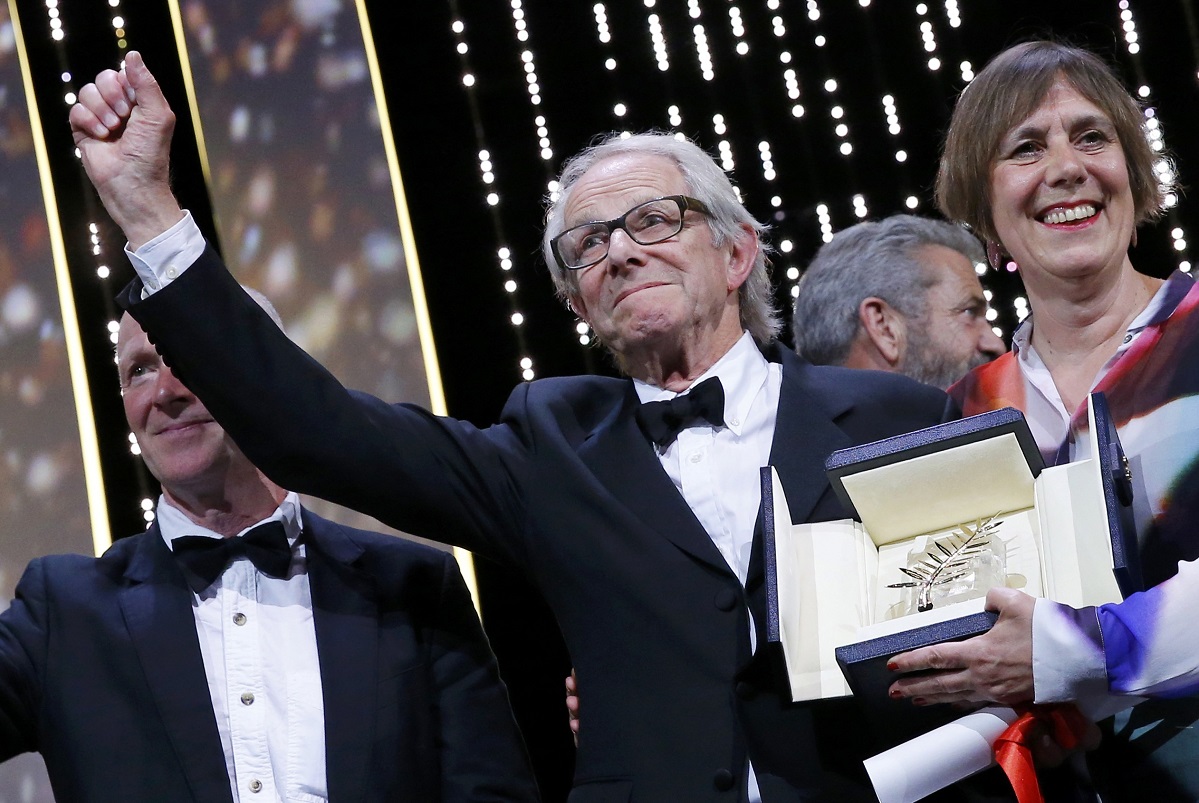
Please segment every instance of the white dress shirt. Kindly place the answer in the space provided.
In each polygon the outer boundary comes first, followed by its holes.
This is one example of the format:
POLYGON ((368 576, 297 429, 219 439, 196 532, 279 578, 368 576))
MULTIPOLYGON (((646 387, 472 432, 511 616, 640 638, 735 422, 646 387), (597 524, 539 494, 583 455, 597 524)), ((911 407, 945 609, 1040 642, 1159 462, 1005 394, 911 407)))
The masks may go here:
MULTIPOLYGON (((235 803, 265 801, 284 803, 324 803, 328 800, 322 688, 304 543, 297 543, 301 530, 299 499, 291 492, 267 520, 281 520, 292 548, 292 561, 287 578, 274 578, 260 573, 245 556, 232 560, 212 586, 193 596, 193 610, 204 667, 235 803)), ((168 547, 179 536, 223 537, 198 525, 160 496, 156 519, 168 547)))
MULTIPOLYGON (((761 494, 759 468, 768 464, 781 388, 781 365, 767 362, 747 331, 722 358, 692 383, 692 387, 713 376, 719 378, 725 394, 725 426, 715 427, 702 420, 681 431, 676 440, 658 452, 660 463, 743 585, 746 580, 761 494)), ((634 379, 640 402, 668 400, 680 395, 634 379)))
MULTIPOLYGON (((692 387, 713 376, 719 378, 725 394, 725 426, 715 427, 702 420, 681 431, 676 440, 658 452, 660 463, 743 586, 746 582, 758 512, 761 503, 760 468, 768 465, 781 391, 782 374, 781 365, 766 360, 747 331, 722 358, 692 383, 692 387)), ((640 402, 668 400, 680 395, 634 379, 640 402)), ((749 801, 755 803, 761 800, 755 774, 750 764, 748 775, 749 801)), ((756 632, 753 616, 749 611, 751 649, 756 651, 756 632)))

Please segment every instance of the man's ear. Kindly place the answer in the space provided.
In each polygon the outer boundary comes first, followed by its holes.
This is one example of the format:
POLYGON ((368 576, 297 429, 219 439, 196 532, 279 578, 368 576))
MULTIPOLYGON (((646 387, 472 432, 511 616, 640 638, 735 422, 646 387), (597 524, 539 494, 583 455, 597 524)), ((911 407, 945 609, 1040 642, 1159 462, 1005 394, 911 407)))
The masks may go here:
POLYGON ((874 296, 863 299, 858 308, 858 313, 862 331, 882 359, 891 366, 899 365, 906 349, 907 331, 907 319, 883 299, 874 296))
POLYGON ((742 224, 730 244, 731 248, 730 260, 727 270, 727 286, 730 293, 738 290, 751 274, 760 248, 759 239, 756 231, 748 224, 742 224))
POLYGON ((577 294, 570 294, 567 298, 567 305, 571 312, 584 322, 590 326, 590 322, 586 314, 586 311, 581 299, 577 294))

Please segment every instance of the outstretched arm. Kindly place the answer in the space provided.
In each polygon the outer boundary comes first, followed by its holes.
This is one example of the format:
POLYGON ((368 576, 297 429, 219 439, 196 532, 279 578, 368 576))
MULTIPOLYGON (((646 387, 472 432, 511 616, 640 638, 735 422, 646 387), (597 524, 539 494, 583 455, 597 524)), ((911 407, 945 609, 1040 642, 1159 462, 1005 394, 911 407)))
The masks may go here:
POLYGON ((144 287, 133 284, 120 301, 146 330, 175 373, 200 399, 256 466, 280 485, 358 509, 404 531, 485 551, 502 560, 520 560, 523 514, 508 460, 523 450, 507 430, 496 427, 491 434, 461 422, 438 418, 419 408, 385 403, 350 391, 288 339, 233 279, 182 212, 169 187, 169 145, 175 119, 154 78, 138 54, 130 52, 122 72, 106 71, 80 92, 80 101, 71 111, 71 125, 87 171, 108 211, 125 232, 131 248, 154 253, 154 261, 131 255, 144 287))
POLYGON ((175 118, 158 85, 137 51, 129 51, 122 71, 106 70, 79 91, 79 101, 71 108, 69 116, 74 141, 80 151, 83 164, 106 209, 123 232, 134 250, 168 229, 183 218, 183 214, 169 186, 169 153, 175 118))

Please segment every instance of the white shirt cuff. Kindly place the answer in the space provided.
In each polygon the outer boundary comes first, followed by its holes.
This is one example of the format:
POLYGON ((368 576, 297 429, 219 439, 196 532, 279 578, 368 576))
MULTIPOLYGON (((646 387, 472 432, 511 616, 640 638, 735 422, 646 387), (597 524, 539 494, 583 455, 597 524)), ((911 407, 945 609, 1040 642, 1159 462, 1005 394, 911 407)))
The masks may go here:
POLYGON ((134 252, 130 250, 127 243, 124 250, 143 284, 142 299, 160 290, 175 279, 201 256, 205 249, 206 243, 190 212, 185 210, 183 218, 170 228, 144 244, 134 252))
POLYGON ((1098 622, 1094 607, 1078 610, 1040 597, 1035 603, 1033 618, 1033 671, 1035 702, 1041 703, 1069 701, 1098 694, 1106 694, 1108 686, 1105 657, 1098 636, 1098 622), (1086 626, 1085 616, 1096 620, 1092 626, 1086 626))

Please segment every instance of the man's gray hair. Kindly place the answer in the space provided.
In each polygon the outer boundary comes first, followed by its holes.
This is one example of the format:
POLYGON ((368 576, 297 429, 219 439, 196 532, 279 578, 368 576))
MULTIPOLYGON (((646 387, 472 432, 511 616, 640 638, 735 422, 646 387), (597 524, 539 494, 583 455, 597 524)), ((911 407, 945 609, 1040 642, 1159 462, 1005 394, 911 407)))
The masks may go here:
POLYGON ((768 246, 764 238, 767 227, 752 216, 742 203, 729 178, 712 157, 692 141, 670 132, 649 132, 630 136, 612 134, 566 161, 558 181, 557 197, 549 200, 542 249, 558 295, 567 302, 578 292, 577 272, 563 270, 554 257, 550 241, 565 229, 565 211, 576 183, 589 169, 601 161, 612 157, 631 154, 660 156, 670 160, 677 166, 687 185, 687 194, 704 203, 710 212, 708 223, 718 247, 742 234, 741 226, 748 224, 756 232, 759 248, 751 273, 739 290, 741 325, 760 343, 765 344, 776 338, 782 326, 781 315, 775 304, 767 266, 768 246))
POLYGON ((864 298, 878 297, 908 318, 919 318, 925 313, 927 290, 938 282, 939 276, 924 269, 917 250, 924 246, 940 245, 961 253, 976 264, 985 263, 985 253, 979 241, 961 226, 943 221, 903 214, 889 217, 877 222, 864 222, 839 232, 819 250, 800 281, 792 319, 793 333, 797 352, 812 363, 837 365, 844 362, 860 329, 859 307, 864 298))

